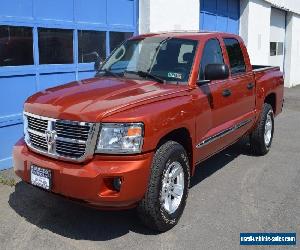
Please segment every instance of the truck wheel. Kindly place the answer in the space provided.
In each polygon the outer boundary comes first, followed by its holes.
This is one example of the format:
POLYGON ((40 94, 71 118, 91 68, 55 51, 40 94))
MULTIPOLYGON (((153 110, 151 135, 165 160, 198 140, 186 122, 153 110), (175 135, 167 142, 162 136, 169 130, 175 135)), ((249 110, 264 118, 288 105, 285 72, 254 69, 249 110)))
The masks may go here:
POLYGON ((250 142, 251 148, 254 154, 257 155, 264 155, 268 153, 271 147, 274 131, 274 115, 272 107, 270 104, 265 103, 263 107, 263 109, 261 117, 256 128, 250 135, 250 142))
POLYGON ((173 141, 168 141, 158 148, 154 155, 148 187, 145 197, 140 202, 137 209, 140 218, 145 225, 157 231, 163 232, 168 230, 175 226, 179 220, 185 207, 187 198, 190 178, 189 165, 189 161, 186 152, 183 147, 183 146, 173 141))

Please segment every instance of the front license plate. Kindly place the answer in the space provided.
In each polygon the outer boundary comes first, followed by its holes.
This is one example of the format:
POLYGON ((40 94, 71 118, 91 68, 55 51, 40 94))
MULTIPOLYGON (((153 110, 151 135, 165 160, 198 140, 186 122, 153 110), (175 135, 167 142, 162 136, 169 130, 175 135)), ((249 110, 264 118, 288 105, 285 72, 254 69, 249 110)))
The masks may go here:
POLYGON ((47 190, 50 190, 51 186, 51 170, 42 168, 34 165, 32 165, 31 168, 31 183, 32 185, 40 187, 47 190))

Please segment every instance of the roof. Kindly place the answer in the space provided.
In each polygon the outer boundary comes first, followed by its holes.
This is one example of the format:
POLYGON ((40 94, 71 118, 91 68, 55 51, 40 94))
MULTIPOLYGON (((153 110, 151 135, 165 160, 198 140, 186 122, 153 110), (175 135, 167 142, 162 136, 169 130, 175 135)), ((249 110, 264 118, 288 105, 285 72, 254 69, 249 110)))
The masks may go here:
POLYGON ((215 37, 216 35, 227 36, 229 35, 235 37, 238 35, 234 34, 233 34, 221 32, 195 31, 172 31, 168 32, 161 32, 144 34, 132 37, 134 38, 132 39, 151 37, 172 37, 176 38, 195 39, 211 37, 215 37))

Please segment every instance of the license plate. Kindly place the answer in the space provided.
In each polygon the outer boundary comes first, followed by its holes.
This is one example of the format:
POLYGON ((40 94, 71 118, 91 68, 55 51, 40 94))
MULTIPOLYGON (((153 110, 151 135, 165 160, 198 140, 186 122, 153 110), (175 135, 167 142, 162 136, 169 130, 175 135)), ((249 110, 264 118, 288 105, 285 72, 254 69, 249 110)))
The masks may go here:
POLYGON ((31 184, 47 190, 50 190, 51 186, 51 170, 42 168, 34 165, 32 165, 31 168, 31 184))

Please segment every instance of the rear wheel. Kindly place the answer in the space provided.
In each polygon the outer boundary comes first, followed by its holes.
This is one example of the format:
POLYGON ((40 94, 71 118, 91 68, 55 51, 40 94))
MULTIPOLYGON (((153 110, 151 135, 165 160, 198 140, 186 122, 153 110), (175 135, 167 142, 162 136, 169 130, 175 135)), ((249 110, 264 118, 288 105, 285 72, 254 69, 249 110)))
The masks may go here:
POLYGON ((169 230, 177 224, 184 210, 188 194, 188 190, 190 177, 189 172, 189 163, 186 152, 182 146, 176 142, 172 141, 168 141, 158 148, 154 155, 148 189, 143 200, 139 203, 138 208, 139 217, 145 225, 157 231, 163 232, 169 230))
POLYGON ((250 142, 251 148, 254 154, 257 155, 264 155, 268 153, 271 147, 273 139, 274 129, 274 113, 271 105, 266 103, 265 102, 262 112, 261 117, 256 128, 250 135, 250 142))

